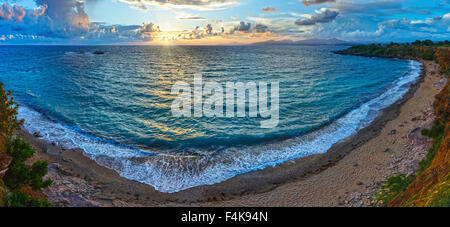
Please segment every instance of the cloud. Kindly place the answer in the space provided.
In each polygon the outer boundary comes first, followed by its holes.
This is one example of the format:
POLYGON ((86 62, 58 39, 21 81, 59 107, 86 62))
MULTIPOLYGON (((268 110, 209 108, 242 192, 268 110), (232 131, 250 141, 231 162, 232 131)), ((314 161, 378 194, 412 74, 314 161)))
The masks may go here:
POLYGON ((325 8, 323 8, 319 10, 316 10, 316 14, 312 15, 310 15, 310 17, 306 19, 299 19, 296 21, 295 22, 296 25, 305 26, 313 25, 321 23, 327 23, 333 21, 339 14, 339 12, 325 8))
POLYGON ((90 24, 88 15, 86 13, 84 7, 84 1, 82 0, 35 0, 35 3, 39 6, 47 6, 46 14, 55 22, 60 22, 71 25, 78 28, 87 28, 90 24))
POLYGON ((192 16, 188 17, 181 17, 177 19, 184 20, 204 20, 207 18, 196 16, 192 16))
POLYGON ((238 23, 240 24, 234 26, 229 33, 232 34, 236 32, 243 33, 265 33, 270 32, 269 29, 269 27, 261 23, 254 23, 254 24, 247 22, 242 21, 238 23))
POLYGON ((204 28, 207 35, 212 35, 213 33, 213 29, 211 24, 209 24, 204 28))
MULTIPOLYGON (((435 39, 448 39, 450 35, 450 18, 448 0, 442 1, 438 4, 429 4, 425 7, 415 6, 401 1, 387 0, 374 1, 340 0, 342 1, 308 0, 302 1, 306 5, 315 5, 321 3, 332 3, 331 7, 323 8, 311 14, 302 14, 298 12, 271 12, 280 10, 270 7, 260 9, 266 12, 258 16, 245 15, 238 12, 232 12, 228 15, 231 20, 207 20, 203 17, 175 10, 177 20, 190 20, 177 22, 181 24, 197 22, 206 22, 200 24, 192 30, 175 31, 171 30, 163 31, 156 25, 148 22, 141 25, 110 25, 92 22, 86 9, 90 4, 101 0, 33 0, 38 8, 33 9, 20 6, 21 0, 2 0, 9 3, 0 3, 0 43, 8 43, 16 40, 23 43, 28 40, 35 42, 74 43, 126 43, 155 40, 210 40, 212 44, 217 40, 237 40, 285 36, 296 37, 334 38, 355 41, 407 41, 424 38, 435 39), (235 13, 243 18, 231 17, 235 13)), ((215 9, 236 4, 237 0, 119 0, 128 3, 133 7, 139 7, 143 10, 155 5, 173 8, 208 9, 215 9)))
POLYGON ((366 4, 357 4, 345 2, 340 2, 332 7, 340 11, 338 12, 345 13, 364 13, 371 12, 380 13, 380 10, 398 9, 402 9, 402 4, 398 2, 390 0, 381 0, 383 1, 364 3, 366 4))
POLYGON ((233 0, 120 0, 120 1, 131 4, 141 6, 151 5, 162 6, 166 6, 174 8, 184 8, 212 10, 215 9, 221 9, 224 7, 235 5, 238 3, 233 0))
POLYGON ((202 28, 198 25, 194 30, 190 31, 183 31, 178 33, 177 35, 177 39, 188 40, 194 40, 201 39, 209 37, 219 36, 224 34, 224 28, 220 28, 220 31, 214 31, 214 29, 212 25, 211 24, 207 24, 206 26, 202 28))
POLYGON ((4 21, 7 21, 14 20, 15 23, 17 23, 21 22, 24 17, 25 17, 26 13, 22 6, 18 6, 18 5, 11 6, 7 3, 2 3, 4 4, 0 5, 0 19, 4 21))
POLYGON ((210 20, 212 21, 208 21, 208 23, 211 23, 218 24, 222 22, 222 20, 210 20))
POLYGON ((441 18, 446 19, 450 19, 450 13, 448 13, 446 14, 441 18))
POLYGON ((241 21, 238 25, 234 27, 233 31, 246 32, 250 32, 252 25, 251 27, 251 23, 247 23, 243 21, 241 21))
POLYGON ((145 41, 152 40, 155 34, 160 32, 160 28, 152 23, 143 23, 141 26, 137 25, 130 26, 116 25, 105 25, 101 23, 91 23, 85 9, 85 4, 89 2, 94 2, 97 0, 34 0, 38 8, 34 9, 25 9, 20 6, 0 5, 0 37, 2 42, 89 42, 96 43, 145 41))
POLYGON ((22 6, 20 6, 14 5, 13 9, 14 15, 13 14, 14 20, 14 22, 18 23, 22 21, 23 17, 27 14, 26 13, 22 6))
POLYGON ((256 24, 255 27, 255 31, 258 33, 264 33, 269 31, 268 26, 261 24, 256 24))
MULTIPOLYGON (((297 17, 300 16, 296 14, 295 16, 279 17, 272 17, 268 18, 264 17, 247 17, 247 19, 253 21, 257 24, 263 25, 268 27, 270 32, 280 35, 294 35, 299 33, 303 33, 303 27, 302 27, 295 25, 295 18, 293 17, 297 17)), ((306 16, 310 16, 308 15, 303 15, 306 16)))
POLYGON ((13 15, 13 11, 9 4, 7 3, 5 3, 0 6, 0 19, 5 20, 3 21, 8 21, 12 20, 13 15))
POLYGON ((450 14, 446 14, 442 16, 437 16, 425 19, 426 20, 408 20, 407 18, 399 19, 393 19, 382 22, 379 25, 384 27, 388 29, 398 30, 402 30, 408 32, 420 32, 432 34, 445 34, 450 35, 450 14))
POLYGON ((335 0, 302 0, 302 1, 305 6, 316 5, 326 3, 331 3, 337 1, 335 0))
POLYGON ((406 18, 398 19, 385 19, 377 17, 369 16, 362 14, 348 14, 336 18, 334 21, 324 24, 317 24, 305 29, 304 37, 329 38, 336 38, 346 40, 362 42, 388 42, 392 41, 399 42, 410 42, 419 39, 444 40, 450 38, 450 14, 443 14, 440 16, 433 16, 420 20, 410 20, 406 18))
POLYGON ((450 22, 444 19, 445 15, 449 10, 449 5, 442 4, 428 5, 409 5, 402 1, 386 0, 361 2, 337 1, 332 8, 339 12, 339 16, 332 22, 325 24, 318 24, 308 31, 311 36, 332 37, 356 41, 382 42, 386 41, 409 42, 416 39, 428 39, 441 40, 450 37, 450 22), (408 18, 420 18, 413 20, 408 18), (435 16, 441 14, 441 16, 435 16))
POLYGON ((44 14, 46 11, 48 7, 47 5, 42 5, 44 6, 41 6, 35 10, 33 11, 32 15, 35 16, 40 16, 44 15, 44 14))
POLYGON ((161 32, 161 30, 159 26, 156 26, 152 23, 143 23, 141 27, 137 29, 136 34, 137 36, 143 40, 152 40, 153 38, 153 34, 159 32, 161 32))
POLYGON ((139 4, 132 5, 131 8, 136 9, 143 11, 146 11, 148 9, 144 4, 138 3, 139 4))
POLYGON ((346 37, 354 39, 360 39, 358 40, 365 39, 372 39, 378 37, 379 37, 384 34, 385 30, 385 28, 384 26, 380 24, 378 27, 378 29, 374 31, 366 31, 358 29, 353 31, 351 31, 342 34, 346 36, 346 37))
POLYGON ((203 27, 197 26, 194 30, 190 31, 185 31, 181 32, 177 35, 177 39, 188 40, 195 40, 219 36, 222 38, 228 39, 235 38, 244 37, 248 38, 255 37, 259 35, 265 35, 272 34, 269 29, 269 27, 263 24, 259 23, 252 23, 241 21, 237 25, 234 23, 230 24, 231 28, 226 29, 223 27, 219 27, 215 30, 211 23, 203 27))
POLYGON ((262 8, 262 11, 271 12, 276 11, 276 8, 270 7, 265 7, 267 8, 262 8))
POLYGON ((186 12, 177 12, 177 19, 180 20, 206 20, 206 18, 196 15, 191 14, 186 12))

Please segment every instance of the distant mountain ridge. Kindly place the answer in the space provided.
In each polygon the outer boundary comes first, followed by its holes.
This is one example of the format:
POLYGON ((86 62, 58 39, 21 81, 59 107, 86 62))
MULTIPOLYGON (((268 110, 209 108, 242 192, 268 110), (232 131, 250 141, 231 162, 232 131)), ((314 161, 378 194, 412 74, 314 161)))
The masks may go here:
POLYGON ((353 45, 357 43, 345 41, 334 38, 330 39, 319 39, 315 38, 313 39, 301 40, 297 41, 289 40, 289 39, 277 41, 276 40, 272 40, 261 42, 250 44, 253 45, 335 45, 337 46, 340 45, 342 46, 353 45))

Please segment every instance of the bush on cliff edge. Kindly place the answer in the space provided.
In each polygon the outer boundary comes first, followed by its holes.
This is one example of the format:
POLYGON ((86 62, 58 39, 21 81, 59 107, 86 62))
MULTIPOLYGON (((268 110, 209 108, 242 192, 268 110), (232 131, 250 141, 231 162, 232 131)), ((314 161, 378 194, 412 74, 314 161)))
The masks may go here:
POLYGON ((43 176, 47 173, 48 162, 38 161, 30 166, 25 163, 27 159, 31 158, 35 152, 28 143, 21 139, 14 136, 14 132, 23 124, 23 120, 18 120, 17 116, 18 112, 18 105, 14 103, 14 99, 10 91, 6 92, 2 83, 0 83, 0 175, 5 174, 0 181, 0 205, 18 207, 47 207, 52 205, 47 200, 46 195, 42 192, 42 188, 48 187, 52 182, 51 180, 43 180, 43 176))

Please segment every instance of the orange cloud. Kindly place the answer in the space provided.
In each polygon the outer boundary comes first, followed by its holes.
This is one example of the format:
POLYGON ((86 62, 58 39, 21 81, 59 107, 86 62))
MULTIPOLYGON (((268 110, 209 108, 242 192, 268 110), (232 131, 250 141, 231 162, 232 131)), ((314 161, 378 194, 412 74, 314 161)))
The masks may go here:
POLYGON ((271 12, 275 11, 278 9, 271 7, 265 7, 267 8, 262 8, 262 11, 271 12))

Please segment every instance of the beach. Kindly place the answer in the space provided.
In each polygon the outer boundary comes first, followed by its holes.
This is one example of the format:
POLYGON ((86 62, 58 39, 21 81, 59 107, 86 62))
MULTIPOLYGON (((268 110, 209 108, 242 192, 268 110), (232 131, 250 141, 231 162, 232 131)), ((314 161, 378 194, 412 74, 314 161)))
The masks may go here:
POLYGON ((420 160, 424 158, 432 141, 420 134, 421 129, 430 127, 433 121, 432 106, 435 96, 445 84, 444 76, 439 74, 438 64, 430 61, 423 61, 422 75, 401 99, 387 108, 368 126, 349 138, 334 145, 327 153, 308 156, 261 170, 239 175, 220 183, 195 187, 175 193, 162 193, 148 185, 123 178, 116 172, 99 165, 88 157, 84 156, 81 149, 64 149, 51 142, 41 140, 39 135, 32 135, 23 130, 18 134, 31 144, 37 152, 33 160, 47 160, 49 164, 49 172, 47 176, 55 182, 45 191, 49 197, 49 201, 58 206, 369 206, 373 204, 373 197, 381 183, 388 177, 398 173, 411 174, 420 160))

